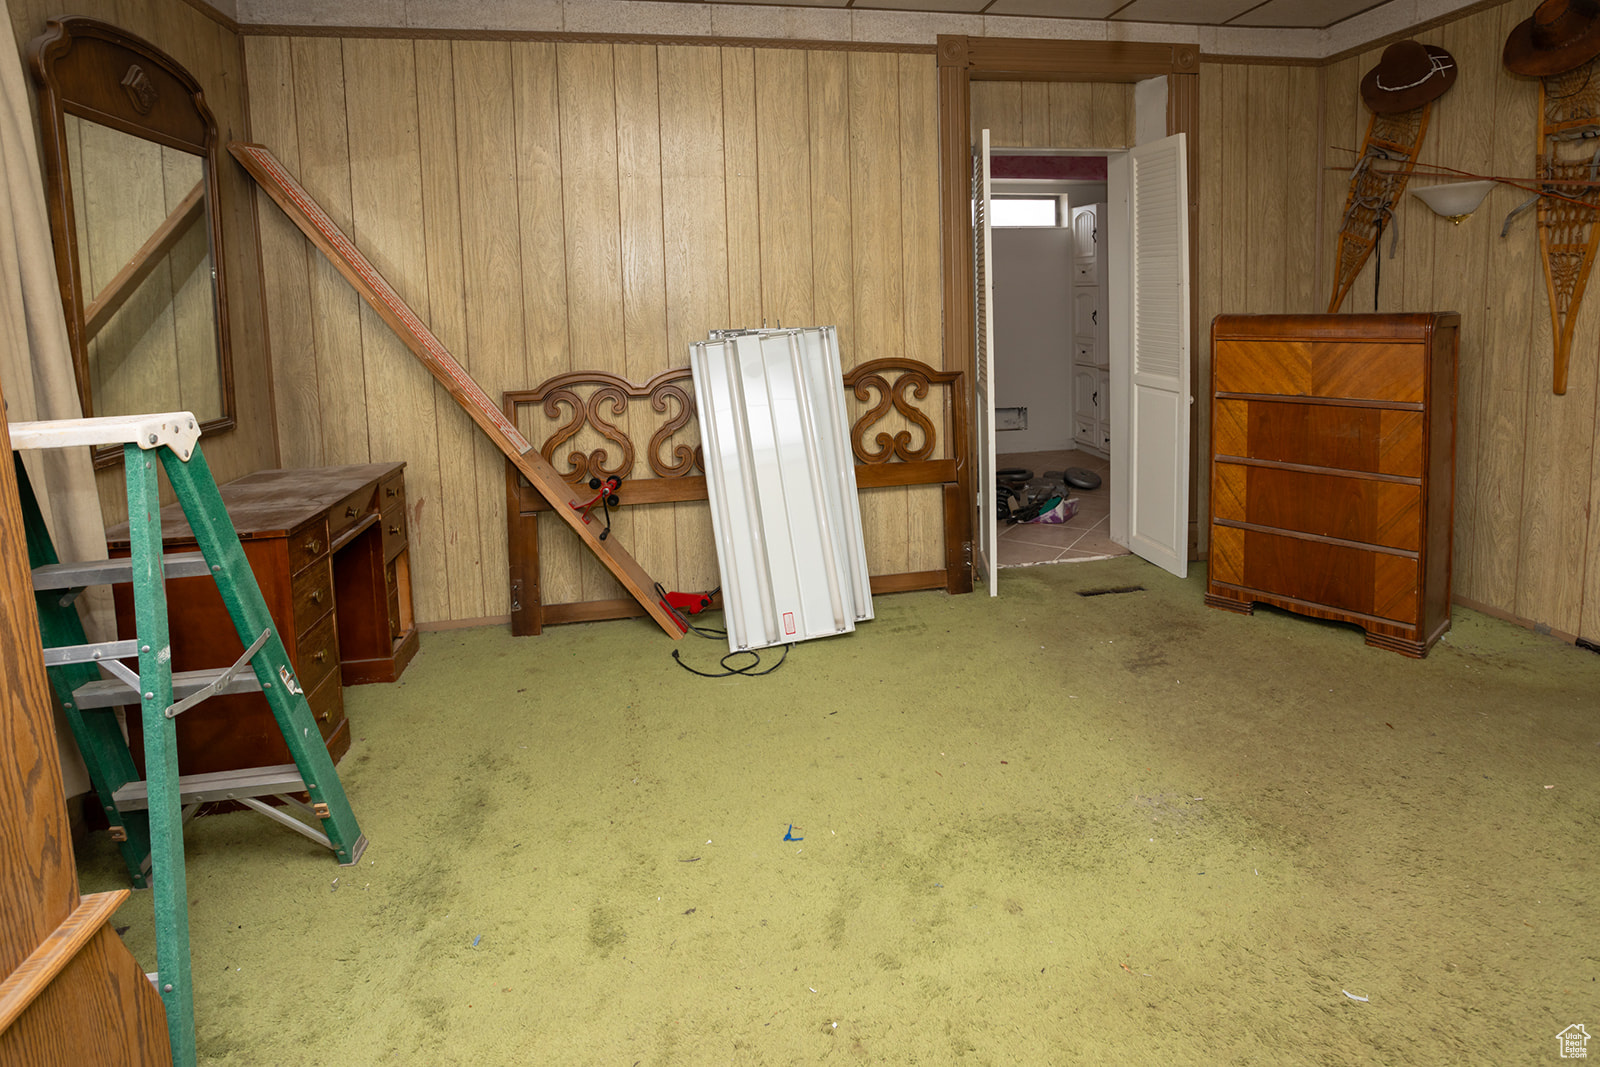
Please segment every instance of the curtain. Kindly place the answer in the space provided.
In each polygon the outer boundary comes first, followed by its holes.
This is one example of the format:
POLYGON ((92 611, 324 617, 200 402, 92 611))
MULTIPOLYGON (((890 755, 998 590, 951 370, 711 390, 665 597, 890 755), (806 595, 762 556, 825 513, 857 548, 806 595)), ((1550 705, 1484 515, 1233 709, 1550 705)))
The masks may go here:
MULTIPOLYGON (((9 42, 0 48, 0 162, 6 195, 0 205, 0 378, 8 421, 80 418, 82 414, 57 282, 30 95, 16 46, 9 42)), ((23 456, 59 555, 64 560, 90 560, 106 558, 104 527, 88 448, 32 452, 23 456)), ((109 639, 116 635, 109 594, 103 587, 80 598, 80 610, 91 641, 109 639)), ((56 723, 67 797, 85 792, 90 785, 73 739, 58 708, 56 723)), ((0 0, 4 26, 12 26, 7 0, 0 0)))

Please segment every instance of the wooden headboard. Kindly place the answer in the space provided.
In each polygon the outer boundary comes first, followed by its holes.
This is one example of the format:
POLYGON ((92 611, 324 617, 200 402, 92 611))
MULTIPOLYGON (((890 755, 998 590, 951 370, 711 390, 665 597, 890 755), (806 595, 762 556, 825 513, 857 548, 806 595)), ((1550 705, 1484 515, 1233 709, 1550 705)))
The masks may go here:
MULTIPOLYGON (((576 486, 595 478, 620 477, 619 506, 707 500, 691 373, 687 367, 669 370, 640 385, 602 370, 553 376, 532 389, 503 393, 503 411, 562 475, 576 486)), ((861 364, 842 376, 847 396, 856 412, 850 431, 858 491, 910 486, 940 486, 943 490, 944 569, 872 575, 873 593, 935 588, 963 591, 970 553, 963 537, 964 504, 957 482, 966 447, 963 413, 967 403, 964 375, 958 371, 941 371, 914 359, 888 358, 861 364)), ((632 616, 643 612, 633 600, 617 599, 544 604, 541 595, 537 516, 551 506, 507 463, 507 521, 513 633, 538 634, 544 625, 632 616)))

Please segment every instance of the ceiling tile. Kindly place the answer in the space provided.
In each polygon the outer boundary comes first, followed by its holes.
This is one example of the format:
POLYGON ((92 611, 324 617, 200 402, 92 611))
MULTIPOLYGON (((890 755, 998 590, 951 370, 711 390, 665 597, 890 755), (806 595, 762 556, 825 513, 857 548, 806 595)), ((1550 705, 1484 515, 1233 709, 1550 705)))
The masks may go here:
MULTIPOLYGON (((793 6, 842 8, 847 6, 849 0, 784 0, 784 6, 793 6)), ((713 9, 720 4, 729 3, 751 6, 766 6, 771 4, 773 0, 717 0, 716 4, 705 5, 713 9)), ((780 12, 773 11, 774 22, 781 22, 780 12)), ((614 2, 614 0, 587 0, 587 2, 614 2)))
POLYGON ((1114 20, 1214 25, 1222 23, 1252 8, 1260 0, 1134 0, 1115 13, 1114 20))
POLYGON ((1087 19, 1104 19, 1127 0, 995 0, 994 4, 985 11, 985 15, 1008 15, 1087 19))
POLYGON ((1339 21, 1380 5, 1385 0, 1318 0, 1311 2, 1304 0, 1268 0, 1260 6, 1244 12, 1227 24, 1237 26, 1325 28, 1339 21))
POLYGON ((937 12, 951 12, 973 14, 980 12, 987 0, 856 0, 851 9, 858 11, 877 9, 882 10, 937 12))

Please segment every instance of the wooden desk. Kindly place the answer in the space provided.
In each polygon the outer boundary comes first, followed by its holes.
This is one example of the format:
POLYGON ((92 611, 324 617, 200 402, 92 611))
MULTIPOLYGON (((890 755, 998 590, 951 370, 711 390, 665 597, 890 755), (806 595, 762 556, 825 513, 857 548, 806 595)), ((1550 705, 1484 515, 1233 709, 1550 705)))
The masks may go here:
MULTIPOLYGON (((340 686, 396 680, 419 646, 411 606, 403 462, 293 470, 263 470, 220 486, 221 495, 331 755, 338 761, 351 743, 340 686)), ((258 693, 211 698, 177 719, 178 754, 182 773, 192 774, 291 762, 266 700, 258 693)), ((167 582, 169 625, 175 671, 229 666, 244 652, 215 585, 209 578, 182 578, 167 582)), ((168 551, 192 551, 196 545, 179 505, 162 509, 163 543, 168 551)), ((131 589, 124 585, 114 588, 119 631, 124 638, 135 635, 131 589)), ((128 554, 127 524, 107 531, 111 556, 128 554)), ((142 767, 141 733, 135 725, 138 709, 129 709, 131 746, 142 767)))

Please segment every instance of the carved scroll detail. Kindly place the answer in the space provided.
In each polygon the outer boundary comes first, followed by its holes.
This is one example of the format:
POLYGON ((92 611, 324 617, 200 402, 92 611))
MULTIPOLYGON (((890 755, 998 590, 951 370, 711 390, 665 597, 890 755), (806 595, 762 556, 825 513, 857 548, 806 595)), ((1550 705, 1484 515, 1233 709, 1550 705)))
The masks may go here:
POLYGON ((659 413, 666 413, 675 403, 678 411, 651 437, 648 454, 651 469, 659 477, 677 477, 692 474, 695 469, 704 470, 704 460, 701 446, 690 447, 680 443, 672 449, 677 462, 666 462, 660 453, 675 433, 695 418, 696 410, 692 391, 678 384, 689 373, 683 372, 670 376, 659 376, 653 381, 660 382, 650 393, 651 407, 659 413))
POLYGON ((127 94, 134 109, 141 115, 148 115, 153 108, 158 98, 158 90, 145 71, 137 64, 131 64, 120 83, 127 94))
POLYGON ((613 383, 604 383, 589 394, 587 400, 570 387, 553 388, 544 398, 543 413, 554 419, 559 419, 564 405, 570 413, 570 419, 558 428, 541 446, 541 455, 555 467, 555 450, 579 433, 585 425, 591 426, 605 438, 616 443, 622 452, 622 458, 615 467, 607 466, 609 451, 602 447, 589 452, 575 451, 567 453, 568 470, 559 472, 565 480, 574 484, 592 477, 625 476, 631 472, 634 464, 634 450, 630 438, 602 415, 602 408, 608 404, 614 417, 620 417, 626 413, 628 398, 625 388, 613 383))
POLYGON ((881 374, 873 373, 857 378, 853 392, 859 400, 869 401, 873 390, 878 391, 879 401, 861 416, 852 427, 852 444, 863 463, 882 463, 896 457, 907 461, 923 459, 932 453, 937 437, 935 427, 905 395, 909 389, 917 399, 925 399, 930 387, 925 375, 908 370, 891 383, 881 374), (865 433, 886 414, 891 406, 922 431, 923 445, 917 449, 911 448, 912 433, 904 428, 892 434, 879 432, 874 439, 879 448, 875 451, 864 449, 865 433))
MULTIPOLYGON (((504 393, 505 413, 515 421, 518 407, 537 406, 553 426, 528 436, 567 482, 577 485, 591 477, 632 476, 637 460, 635 440, 652 428, 645 451, 650 476, 666 479, 687 477, 705 471, 702 447, 679 439, 694 433, 697 410, 689 368, 669 369, 641 386, 607 372, 575 372, 552 377, 531 390, 504 393), (557 454, 586 429, 595 431, 621 453, 613 465, 610 447, 572 448, 563 454, 565 469, 555 462, 557 454), (646 401, 656 417, 646 416, 641 401, 646 401), (633 435, 621 427, 624 422, 637 430, 633 435)), ((860 365, 844 375, 843 384, 859 401, 872 404, 851 427, 851 448, 859 463, 920 462, 936 455, 941 424, 951 434, 958 433, 957 410, 964 402, 960 372, 941 371, 914 359, 887 358, 860 365), (908 426, 872 433, 894 411, 908 426), (936 386, 944 393, 937 401, 928 399, 936 386)))
MULTIPOLYGON (((852 389, 857 399, 868 403, 876 392, 877 402, 854 421, 851 430, 852 450, 860 463, 881 464, 897 459, 908 462, 926 459, 934 453, 938 439, 938 430, 923 408, 912 400, 926 400, 932 384, 946 385, 960 377, 959 372, 941 372, 915 360, 888 358, 869 362, 853 369, 844 376, 846 387, 852 389), (913 448, 914 436, 910 429, 900 429, 892 434, 879 431, 874 438, 876 449, 866 447, 867 434, 893 409, 920 431, 922 446, 913 448)), ((944 403, 947 426, 951 397, 947 396, 944 403)))

